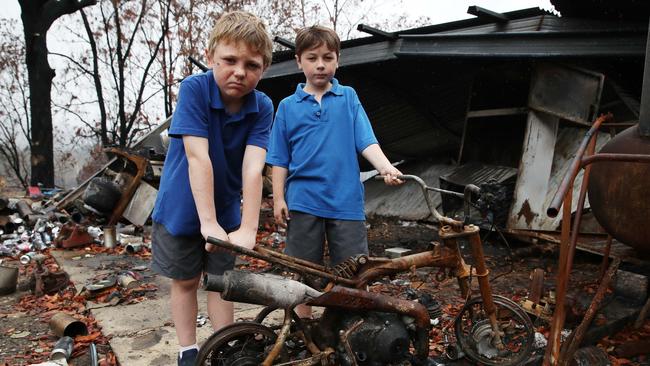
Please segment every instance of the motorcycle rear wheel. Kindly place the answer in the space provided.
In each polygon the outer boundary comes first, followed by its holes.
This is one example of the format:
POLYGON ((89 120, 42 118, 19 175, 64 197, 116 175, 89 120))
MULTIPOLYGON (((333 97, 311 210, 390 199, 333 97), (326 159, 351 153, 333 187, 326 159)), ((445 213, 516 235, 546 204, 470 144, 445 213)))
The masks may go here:
MULTIPOLYGON (((200 349, 197 359, 196 365, 207 366, 256 366, 262 363, 275 343, 277 336, 271 329, 258 323, 252 322, 238 322, 225 327, 211 335, 200 349)), ((283 362, 286 358, 286 354, 282 351, 276 361, 283 362)))

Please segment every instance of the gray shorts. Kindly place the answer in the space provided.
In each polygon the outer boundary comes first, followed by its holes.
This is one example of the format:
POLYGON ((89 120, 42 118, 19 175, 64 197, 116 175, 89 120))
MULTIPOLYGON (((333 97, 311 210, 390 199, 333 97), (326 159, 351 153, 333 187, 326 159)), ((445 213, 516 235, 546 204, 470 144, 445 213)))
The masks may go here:
POLYGON ((287 229, 287 239, 285 253, 289 255, 320 264, 323 262, 325 240, 327 239, 330 259, 332 266, 340 263, 352 256, 360 254, 368 254, 367 229, 363 220, 341 220, 324 218, 297 211, 291 211, 287 229))
POLYGON ((152 229, 152 260, 151 269, 157 273, 169 278, 179 280, 185 280, 195 278, 203 272, 211 274, 220 275, 227 270, 234 269, 235 256, 229 253, 220 251, 210 253, 205 250, 205 240, 200 234, 192 236, 174 236, 170 234, 162 224, 154 222, 152 229))

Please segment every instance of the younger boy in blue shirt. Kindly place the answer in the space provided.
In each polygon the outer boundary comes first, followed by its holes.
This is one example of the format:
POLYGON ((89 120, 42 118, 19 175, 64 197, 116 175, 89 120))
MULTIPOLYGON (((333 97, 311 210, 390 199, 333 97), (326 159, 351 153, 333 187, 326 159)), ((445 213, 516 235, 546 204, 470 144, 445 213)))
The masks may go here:
MULTIPOLYGON (((152 252, 152 269, 171 279, 171 312, 180 347, 178 365, 194 365, 198 351, 196 339, 197 290, 201 273, 220 274, 234 266, 234 256, 223 252, 214 252, 215 246, 204 241, 209 235, 250 249, 255 245, 262 191, 262 174, 273 113, 273 104, 266 95, 254 89, 271 61, 272 44, 262 20, 249 13, 231 12, 220 16, 211 34, 206 55, 212 70, 185 78, 180 87, 178 100, 169 131, 171 139, 153 215, 152 252), (240 216, 241 191, 243 190, 243 211, 240 216)), ((208 296, 208 311, 212 325, 215 330, 233 322, 233 304, 220 299, 220 293, 210 292, 208 296)))
MULTIPOLYGON (((370 162, 379 173, 385 176, 385 183, 391 185, 402 184, 396 177, 402 173, 393 167, 380 148, 372 130, 371 124, 353 88, 339 84, 334 77, 340 52, 340 40, 333 30, 320 26, 312 26, 299 31, 296 37, 296 60, 306 79, 306 83, 298 85, 294 94, 286 98, 279 104, 271 134, 267 163, 272 165, 275 222, 283 226, 288 220, 286 254, 317 263, 322 263, 325 239, 327 242, 332 266, 340 263, 351 256, 368 253, 367 234, 365 225, 364 194, 357 157, 359 153, 370 162)), ((310 317, 311 309, 303 306, 296 310, 301 317, 310 317)))

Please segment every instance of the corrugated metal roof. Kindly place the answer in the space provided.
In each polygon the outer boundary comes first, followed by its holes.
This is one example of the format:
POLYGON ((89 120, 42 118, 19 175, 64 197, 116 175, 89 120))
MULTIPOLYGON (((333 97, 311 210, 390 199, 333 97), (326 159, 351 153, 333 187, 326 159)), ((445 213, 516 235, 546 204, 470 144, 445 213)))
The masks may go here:
POLYGON ((469 184, 479 185, 490 180, 494 180, 500 183, 517 175, 517 168, 491 165, 486 165, 478 163, 469 163, 460 167, 456 170, 449 174, 443 175, 440 178, 455 184, 463 186, 469 184))
POLYGON ((370 119, 377 137, 386 153, 397 159, 426 157, 458 148, 462 132, 462 127, 471 85, 471 81, 464 77, 442 83, 432 75, 423 74, 417 82, 424 87, 411 89, 399 84, 400 77, 407 79, 411 76, 408 71, 381 78, 371 78, 370 73, 360 72, 351 80, 370 119))
MULTIPOLYGON (((402 30, 395 30, 394 33, 398 35, 417 34, 427 34, 460 30, 492 23, 491 21, 480 18, 470 18, 457 21, 431 25, 402 30)), ((342 54, 345 54, 345 49, 376 43, 384 42, 385 38, 378 36, 369 36, 346 40, 341 43, 342 54)), ((529 8, 503 13, 512 21, 523 18, 527 18, 551 13, 539 8, 529 8)), ((279 51, 273 52, 273 64, 294 60, 294 50, 287 49, 279 51)))
MULTIPOLYGON (((520 57, 593 56, 644 55, 647 30, 647 16, 645 21, 630 21, 587 19, 556 16, 539 9, 530 9, 517 13, 503 13, 510 16, 508 23, 497 23, 478 18, 436 25, 421 27, 395 33, 399 35, 398 40, 390 40, 377 36, 346 41, 342 43, 340 66, 344 68, 357 65, 390 60, 396 57, 413 56, 427 56, 520 57)), ((274 54, 274 61, 264 78, 271 78, 300 73, 294 61, 293 51, 279 51, 274 54)))

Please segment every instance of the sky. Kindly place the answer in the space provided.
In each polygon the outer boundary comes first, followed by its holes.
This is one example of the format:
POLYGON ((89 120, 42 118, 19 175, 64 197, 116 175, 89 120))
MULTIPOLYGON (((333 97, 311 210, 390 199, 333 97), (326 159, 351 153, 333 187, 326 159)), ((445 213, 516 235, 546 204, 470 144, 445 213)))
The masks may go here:
MULTIPOLYGON (((432 20, 432 24, 436 24, 474 17, 466 13, 469 6, 479 6, 495 12, 505 12, 534 7, 540 7, 547 10, 553 9, 550 0, 449 0, 403 0, 403 7, 398 10, 404 11, 415 18, 422 16, 427 16, 432 20)), ((391 5, 387 5, 387 11, 395 10, 390 8, 391 5)))
MULTIPOLYGON (((466 13, 468 7, 474 5, 498 12, 504 12, 533 7, 539 7, 549 10, 553 8, 549 0, 403 0, 402 4, 399 9, 395 9, 396 2, 390 1, 383 5, 383 11, 390 12, 398 11, 400 12, 404 11, 415 18, 422 16, 427 16, 431 19, 433 24, 463 19, 473 17, 466 13)), ((20 18, 20 8, 17 0, 2 0, 3 4, 3 13, 2 17, 9 18, 20 18)))

